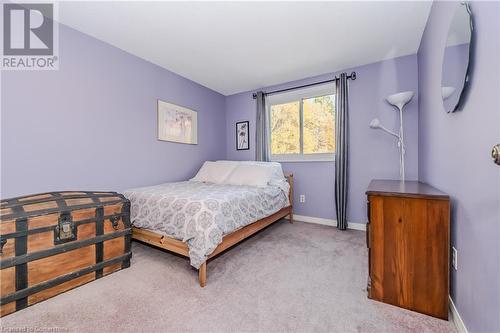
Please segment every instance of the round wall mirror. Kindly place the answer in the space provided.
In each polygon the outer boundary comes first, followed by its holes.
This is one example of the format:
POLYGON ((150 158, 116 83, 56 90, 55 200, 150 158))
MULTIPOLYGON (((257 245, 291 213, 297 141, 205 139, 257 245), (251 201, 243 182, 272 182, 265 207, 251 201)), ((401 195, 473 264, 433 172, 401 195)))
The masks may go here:
POLYGON ((442 73, 442 95, 444 107, 447 112, 454 112, 462 109, 467 92, 471 76, 472 64, 471 54, 473 42, 473 24, 471 11, 468 3, 464 2, 457 5, 449 30, 444 53, 442 73))

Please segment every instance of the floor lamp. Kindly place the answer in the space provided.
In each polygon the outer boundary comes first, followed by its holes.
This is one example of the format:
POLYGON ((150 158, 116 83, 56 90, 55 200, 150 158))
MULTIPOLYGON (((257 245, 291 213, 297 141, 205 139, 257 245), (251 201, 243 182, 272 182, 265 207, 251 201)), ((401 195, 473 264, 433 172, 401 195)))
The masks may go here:
POLYGON ((378 118, 373 119, 370 124, 370 128, 375 129, 379 129, 397 138, 398 141, 400 170, 400 180, 403 181, 405 180, 405 146, 404 139, 403 116, 403 111, 406 104, 410 102, 414 95, 414 91, 407 91, 395 94, 394 94, 387 97, 387 102, 394 106, 399 110, 400 122, 399 134, 397 134, 383 126, 378 118))

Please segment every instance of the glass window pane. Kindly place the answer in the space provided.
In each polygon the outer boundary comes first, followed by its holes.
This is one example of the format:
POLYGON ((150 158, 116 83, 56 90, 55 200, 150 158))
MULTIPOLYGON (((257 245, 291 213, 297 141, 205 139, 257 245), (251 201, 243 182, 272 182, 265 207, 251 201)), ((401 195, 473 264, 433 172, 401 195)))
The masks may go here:
POLYGON ((296 154, 300 153, 300 114, 299 101, 293 102, 282 104, 272 105, 270 115, 271 143, 271 155, 282 154, 296 154))
POLYGON ((303 150, 304 154, 326 153, 335 153, 335 112, 334 95, 325 95, 327 96, 322 96, 305 99, 303 101, 303 150))

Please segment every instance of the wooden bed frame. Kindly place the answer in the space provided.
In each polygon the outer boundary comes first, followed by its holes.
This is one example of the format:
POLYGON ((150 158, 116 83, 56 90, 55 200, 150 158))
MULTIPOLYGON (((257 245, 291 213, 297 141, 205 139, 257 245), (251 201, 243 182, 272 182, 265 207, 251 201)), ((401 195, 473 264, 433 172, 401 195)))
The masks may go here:
MULTIPOLYGON (((289 215, 289 222, 293 224, 293 174, 286 172, 285 176, 290 186, 289 198, 290 202, 290 206, 286 207, 275 213, 224 236, 222 241, 213 252, 209 256, 207 260, 215 256, 229 248, 235 245, 273 223, 289 215)), ((189 250, 187 244, 179 240, 151 231, 132 227, 132 239, 136 240, 164 249, 168 250, 189 258, 189 250)), ((207 269, 207 262, 204 262, 199 269, 199 283, 201 287, 205 287, 206 283, 207 269)))

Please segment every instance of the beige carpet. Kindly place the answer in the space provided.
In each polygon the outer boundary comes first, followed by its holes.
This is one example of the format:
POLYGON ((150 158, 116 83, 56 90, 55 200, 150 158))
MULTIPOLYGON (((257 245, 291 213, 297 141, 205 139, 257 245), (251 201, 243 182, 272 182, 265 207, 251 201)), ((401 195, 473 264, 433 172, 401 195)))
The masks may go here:
POLYGON ((451 323, 370 300, 366 298, 367 258, 364 232, 350 230, 343 233, 331 227, 302 223, 291 224, 281 221, 208 263, 208 285, 203 289, 198 286, 197 271, 191 269, 186 259, 137 243, 133 247, 134 256, 131 267, 8 316, 1 319, 2 331, 12 328, 38 332, 48 329, 54 332, 78 331, 83 332, 163 331, 168 332, 402 332, 455 332, 451 323))

